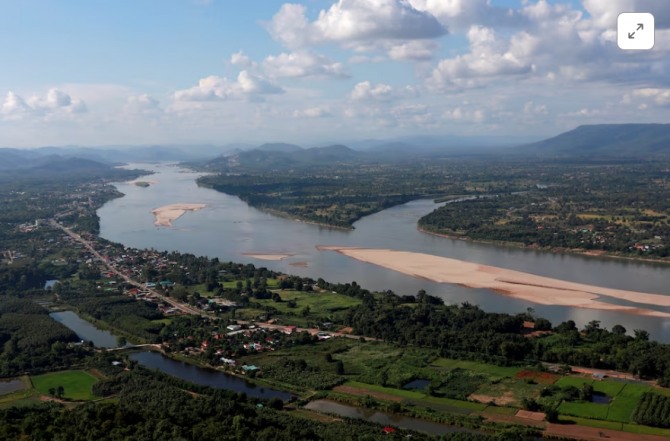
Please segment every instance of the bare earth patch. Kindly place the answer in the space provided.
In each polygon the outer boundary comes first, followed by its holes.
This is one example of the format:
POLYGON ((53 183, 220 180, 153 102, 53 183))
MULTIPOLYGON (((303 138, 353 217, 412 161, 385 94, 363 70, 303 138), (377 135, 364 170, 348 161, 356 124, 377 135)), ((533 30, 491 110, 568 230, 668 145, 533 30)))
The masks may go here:
POLYGON ((516 414, 517 417, 528 419, 535 421, 544 421, 545 417, 546 417, 545 413, 541 412, 533 412, 526 410, 519 410, 516 414))
POLYGON ((514 403, 516 400, 512 392, 508 391, 501 396, 496 397, 480 394, 472 394, 467 398, 481 403, 487 404, 492 402, 499 406, 505 406, 514 403))
POLYGON ((522 379, 530 379, 540 384, 546 385, 550 385, 556 382, 560 377, 559 375, 546 372, 524 371, 519 371, 515 376, 515 378, 522 379))

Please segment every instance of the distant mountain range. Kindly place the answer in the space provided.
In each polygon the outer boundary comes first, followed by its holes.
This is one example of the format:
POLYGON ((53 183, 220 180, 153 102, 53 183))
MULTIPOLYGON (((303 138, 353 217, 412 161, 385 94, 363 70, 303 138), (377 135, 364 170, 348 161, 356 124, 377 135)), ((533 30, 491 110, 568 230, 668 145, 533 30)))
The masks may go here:
POLYGON ((212 170, 253 169, 285 169, 293 167, 308 167, 320 164, 409 160, 414 157, 425 157, 451 155, 484 155, 509 154, 564 157, 615 158, 641 159, 660 157, 670 157, 670 124, 620 124, 616 125, 586 125, 539 142, 527 143, 528 139, 518 137, 494 138, 489 136, 469 137, 443 137, 423 136, 405 137, 383 140, 352 141, 348 146, 337 144, 320 147, 304 148, 298 145, 278 142, 266 143, 256 147, 246 144, 163 146, 107 146, 86 148, 78 146, 46 147, 35 149, 22 149, 0 148, 0 171, 34 168, 44 165, 48 168, 67 167, 68 158, 79 158, 107 165, 114 165, 127 162, 151 162, 162 161, 189 162, 212 170))
POLYGON ((660 156, 670 156, 670 124, 605 124, 603 125, 585 125, 551 138, 538 142, 522 146, 514 150, 520 153, 533 153, 544 156, 549 155, 567 157, 592 157, 611 158, 615 157, 639 159, 652 158, 660 156))

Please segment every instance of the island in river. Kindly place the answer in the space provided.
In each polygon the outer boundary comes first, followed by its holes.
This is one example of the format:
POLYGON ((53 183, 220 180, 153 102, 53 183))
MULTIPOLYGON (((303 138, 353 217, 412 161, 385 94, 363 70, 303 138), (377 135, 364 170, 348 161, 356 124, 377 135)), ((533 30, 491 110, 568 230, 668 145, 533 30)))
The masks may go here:
POLYGON ((351 247, 319 246, 319 250, 334 251, 352 258, 416 277, 423 278, 436 282, 457 284, 469 287, 490 289, 508 296, 545 305, 567 306, 603 310, 611 310, 657 317, 670 317, 670 313, 640 307, 619 305, 598 300, 608 297, 629 302, 653 305, 664 307, 670 307, 670 296, 609 288, 561 280, 508 269, 422 253, 392 250, 351 247))
POLYGON ((184 215, 186 212, 193 211, 197 211, 207 207, 205 204, 189 204, 180 203, 168 205, 152 210, 155 220, 154 224, 157 226, 170 227, 172 226, 172 222, 184 215))

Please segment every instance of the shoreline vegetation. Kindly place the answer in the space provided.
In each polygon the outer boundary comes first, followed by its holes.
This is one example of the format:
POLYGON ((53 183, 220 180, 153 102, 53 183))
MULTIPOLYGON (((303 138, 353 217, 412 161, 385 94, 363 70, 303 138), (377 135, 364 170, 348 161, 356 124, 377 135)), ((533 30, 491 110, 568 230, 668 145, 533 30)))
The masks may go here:
POLYGON ((539 304, 624 312, 639 315, 669 318, 670 313, 639 307, 618 305, 601 301, 608 297, 625 301, 665 307, 670 307, 670 297, 658 294, 622 290, 566 281, 512 270, 427 254, 394 250, 330 246, 317 246, 319 251, 334 251, 357 260, 379 266, 408 275, 433 281, 439 283, 451 283, 473 288, 489 289, 506 296, 539 304))
POLYGON ((459 240, 473 243, 520 249, 532 251, 537 251, 558 254, 564 253, 597 258, 604 258, 619 259, 634 262, 643 262, 663 264, 670 264, 670 259, 658 258, 652 258, 639 256, 618 254, 609 252, 602 250, 591 250, 576 248, 550 247, 544 247, 528 246, 520 242, 501 241, 477 239, 474 239, 464 235, 448 234, 435 232, 422 227, 417 224, 417 230, 422 233, 444 238, 455 240, 459 240))
POLYGON ((180 218, 187 212, 193 212, 198 211, 207 207, 207 204, 199 204, 193 203, 191 204, 180 203, 176 204, 172 204, 157 208, 151 211, 155 218, 154 225, 161 227, 172 227, 172 222, 180 218))

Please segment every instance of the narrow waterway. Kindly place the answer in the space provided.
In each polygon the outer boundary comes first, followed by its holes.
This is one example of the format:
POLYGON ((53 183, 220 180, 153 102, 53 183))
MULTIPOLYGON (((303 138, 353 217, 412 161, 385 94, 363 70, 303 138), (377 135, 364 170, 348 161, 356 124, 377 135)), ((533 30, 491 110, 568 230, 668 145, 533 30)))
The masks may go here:
POLYGON ((363 420, 376 423, 382 425, 393 426, 404 429, 412 430, 438 436, 459 432, 477 433, 475 430, 468 429, 412 418, 406 417, 399 415, 386 413, 375 410, 354 407, 327 400, 316 400, 308 403, 305 407, 310 410, 337 415, 343 417, 363 420))

